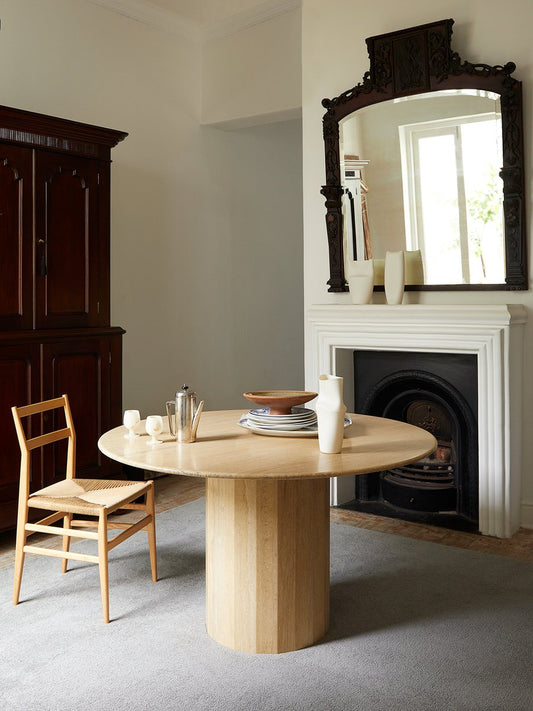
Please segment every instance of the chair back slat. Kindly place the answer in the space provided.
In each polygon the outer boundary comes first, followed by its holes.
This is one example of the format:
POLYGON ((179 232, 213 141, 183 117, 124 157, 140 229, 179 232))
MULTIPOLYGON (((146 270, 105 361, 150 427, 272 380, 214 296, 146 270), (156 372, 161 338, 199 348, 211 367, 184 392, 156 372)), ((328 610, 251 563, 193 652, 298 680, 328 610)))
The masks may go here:
POLYGON ((36 448, 58 441, 69 438, 72 434, 70 427, 61 429, 26 440, 26 448, 30 451, 36 448))
POLYGON ((62 407, 65 405, 65 394, 63 396, 56 398, 15 408, 17 411, 20 417, 24 417, 62 407))

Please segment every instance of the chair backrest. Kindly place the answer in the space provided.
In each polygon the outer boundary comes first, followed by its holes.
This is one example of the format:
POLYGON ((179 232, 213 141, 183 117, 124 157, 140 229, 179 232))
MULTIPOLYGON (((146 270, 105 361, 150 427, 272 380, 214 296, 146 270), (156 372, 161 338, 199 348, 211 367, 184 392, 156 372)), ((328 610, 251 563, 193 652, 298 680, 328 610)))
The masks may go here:
POLYGON ((29 486, 30 458, 31 451, 49 444, 63 440, 68 440, 67 451, 66 478, 75 478, 76 444, 75 431, 68 398, 66 394, 60 397, 20 407, 15 406, 11 408, 21 452, 21 485, 24 481, 27 490, 29 486), (42 414, 48 411, 62 409, 65 417, 66 427, 60 428, 28 438, 21 419, 35 415, 42 414))

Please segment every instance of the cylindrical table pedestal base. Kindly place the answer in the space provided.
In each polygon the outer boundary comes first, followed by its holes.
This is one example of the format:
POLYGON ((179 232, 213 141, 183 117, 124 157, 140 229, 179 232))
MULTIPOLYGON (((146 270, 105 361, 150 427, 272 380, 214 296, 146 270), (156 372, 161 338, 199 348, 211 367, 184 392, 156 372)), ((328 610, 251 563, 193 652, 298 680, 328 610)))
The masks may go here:
POLYGON ((218 642, 236 650, 258 653, 278 653, 295 650, 313 644, 325 634, 329 625, 329 479, 277 480, 257 480, 208 478, 206 484, 206 615, 208 634, 218 642))

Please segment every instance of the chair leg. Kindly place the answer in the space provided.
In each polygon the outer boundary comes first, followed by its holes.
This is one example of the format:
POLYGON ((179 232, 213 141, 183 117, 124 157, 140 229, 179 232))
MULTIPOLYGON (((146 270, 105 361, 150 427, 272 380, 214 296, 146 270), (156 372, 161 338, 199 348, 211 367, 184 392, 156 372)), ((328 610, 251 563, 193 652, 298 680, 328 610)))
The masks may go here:
MULTIPOLYGON (((70 542, 71 536, 65 535, 62 539, 62 548, 63 552, 68 552, 70 548, 70 542)), ((64 528, 70 528, 71 526, 72 514, 66 514, 64 517, 64 528)), ((66 573, 67 572, 68 560, 67 558, 63 558, 61 572, 66 573)))
POLYGON ((151 485, 146 495, 146 512, 152 516, 152 521, 147 528, 150 558, 152 577, 153 582, 157 582, 157 562, 156 541, 155 518, 154 482, 151 482, 151 485))
POLYGON ((16 537, 15 562, 14 571, 13 603, 14 605, 18 604, 20 593, 21 582, 25 557, 24 548, 26 541, 27 533, 25 527, 28 517, 28 507, 24 505, 19 507, 16 537))
POLYGON ((108 567, 107 529, 107 512, 102 508, 98 522, 98 547, 99 567, 102 605, 103 611, 103 618, 105 623, 109 623, 109 590, 108 567))

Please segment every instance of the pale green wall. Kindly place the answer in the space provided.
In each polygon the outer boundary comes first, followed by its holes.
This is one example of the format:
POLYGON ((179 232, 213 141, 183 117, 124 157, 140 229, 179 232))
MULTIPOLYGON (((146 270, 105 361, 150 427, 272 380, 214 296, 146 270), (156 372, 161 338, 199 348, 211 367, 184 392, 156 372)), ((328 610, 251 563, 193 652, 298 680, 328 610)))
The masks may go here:
POLYGON ((112 182, 112 324, 124 326, 124 406, 140 408, 143 416, 164 410, 164 401, 186 381, 207 401, 207 408, 247 406, 241 394, 245 389, 303 387, 302 231, 301 218, 301 130, 298 120, 231 133, 200 126, 202 46, 184 37, 158 30, 84 0, 4 0, 0 7, 0 100, 2 104, 124 130, 131 135, 113 151, 112 182))

